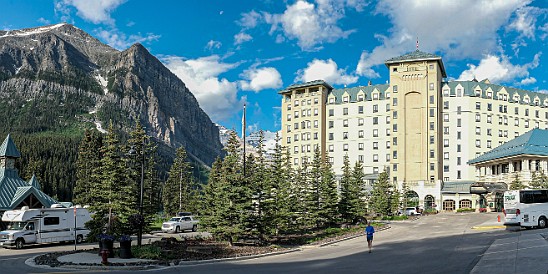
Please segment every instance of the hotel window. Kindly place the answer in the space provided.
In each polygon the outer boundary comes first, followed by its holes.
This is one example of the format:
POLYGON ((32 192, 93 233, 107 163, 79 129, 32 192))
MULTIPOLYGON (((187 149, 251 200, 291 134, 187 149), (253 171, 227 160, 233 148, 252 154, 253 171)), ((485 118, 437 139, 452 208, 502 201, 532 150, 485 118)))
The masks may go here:
POLYGON ((390 141, 386 141, 386 148, 390 148, 390 141))
POLYGON ((444 177, 444 181, 449 181, 449 177, 444 177))
POLYGON ((373 93, 373 99, 376 100, 379 98, 379 94, 377 93, 373 93))
POLYGON ((306 106, 306 100, 302 100, 302 103, 301 101, 302 106, 306 106))
POLYGON ((449 160, 449 152, 444 152, 444 158, 445 160, 449 160))
POLYGON ((373 167, 373 174, 378 174, 379 172, 379 168, 377 167, 373 167))
POLYGON ((457 131, 457 140, 460 140, 461 138, 461 134, 462 136, 461 131, 457 131))
POLYGON ((334 116, 334 109, 329 109, 329 116, 334 116))
POLYGON ((508 125, 508 119, 505 115, 504 120, 504 125, 508 125))
POLYGON ((311 146, 309 145, 307 145, 307 152, 311 152, 311 146))
POLYGON ((360 138, 364 138, 364 131, 362 130, 361 129, 358 133, 358 137, 360 138))
POLYGON ((310 129, 311 127, 311 121, 307 121, 306 124, 307 124, 307 128, 310 129))
POLYGON ((491 148, 491 140, 487 140, 487 148, 491 148))
POLYGON ((457 109, 457 114, 461 114, 462 107, 460 106, 458 106, 457 109))
POLYGON ((488 111, 492 111, 492 103, 488 103, 487 105, 487 109, 488 111))
POLYGON ((459 97, 462 97, 462 91, 459 87, 457 90, 457 95, 455 96, 459 97))
POLYGON ((373 123, 374 125, 378 124, 378 117, 373 117, 373 123))
POLYGON ((539 122, 535 122, 535 128, 539 128, 539 122))
POLYGON ((343 139, 348 139, 348 132, 343 132, 343 139))
POLYGON ((488 92, 487 95, 488 98, 492 98, 492 92, 488 92))
POLYGON ((434 90, 434 83, 430 83, 429 86, 429 90, 434 90))
POLYGON ((343 115, 348 115, 348 108, 343 108, 343 115))
POLYGON ((461 157, 457 157, 457 165, 461 165, 461 157))
POLYGON ((449 139, 444 139, 444 147, 449 147, 449 139))
POLYGON ((449 97, 449 90, 448 89, 444 89, 443 92, 443 96, 445 97, 449 97))
POLYGON ((287 132, 291 132, 291 125, 287 125, 287 132))
POLYGON ((444 122, 449 122, 449 114, 445 113, 444 116, 444 122))
POLYGON ((360 126, 364 125, 364 119, 363 118, 359 118, 358 121, 358 125, 360 126))
POLYGON ((287 106, 287 110, 291 110, 291 104, 288 104, 287 106))
POLYGON ((461 127, 461 120, 459 117, 457 120, 457 127, 461 127))
POLYGON ((349 99, 348 96, 344 96, 343 99, 343 103, 348 103, 349 99))
POLYGON ((291 143, 291 137, 287 137, 287 143, 291 143))
POLYGON ((429 70, 433 70, 434 69, 434 65, 432 64, 429 65, 429 70))
POLYGON ((393 98, 393 106, 397 106, 398 105, 398 101, 397 98, 393 98))
POLYGON ((294 158, 294 165, 298 165, 298 158, 294 158))
POLYGON ((334 104, 335 102, 335 98, 329 98, 329 104, 334 104))
POLYGON ((446 109, 449 109, 449 102, 448 101, 444 101, 444 107, 442 108, 446 109))
POLYGON ((386 124, 390 124, 390 116, 386 116, 386 124))
POLYGON ((515 126, 519 126, 519 118, 515 118, 515 126))
POLYGON ((363 114, 364 113, 364 109, 363 106, 359 106, 358 108, 358 112, 359 114, 363 114))
POLYGON ((503 131, 501 130, 498 131, 498 136, 501 137, 503 136, 503 131))
POLYGON ((390 129, 386 129, 386 136, 390 136, 390 129))
POLYGON ((329 133, 329 140, 334 140, 334 133, 329 133))
POLYGON ((431 95, 430 94, 429 99, 430 104, 434 104, 434 97, 435 96, 431 95))
POLYGON ((298 153, 299 152, 298 147, 299 146, 294 146, 294 153, 298 153))
POLYGON ((318 98, 314 98, 314 104, 318 104, 319 100, 318 98))
POLYGON ((311 116, 311 110, 309 109, 307 109, 307 116, 311 116))
POLYGON ((373 150, 377 150, 378 148, 378 142, 373 142, 373 150))
POLYGON ((525 109, 525 116, 529 116, 529 109, 525 109))
POLYGON ((508 137, 508 130, 504 130, 504 137, 508 137))
POLYGON ((492 115, 487 115, 487 123, 492 123, 492 115))
POLYGON ((379 112, 378 111, 378 105, 376 104, 374 105, 373 106, 373 113, 379 112))
POLYGON ((487 128, 487 134, 488 136, 492 136, 492 129, 491 128, 487 128))
POLYGON ((390 154, 388 154, 390 153, 386 154, 386 161, 389 162, 390 160, 390 154))
POLYGON ((434 140, 435 140, 433 135, 430 135, 429 140, 429 142, 430 144, 434 144, 434 140))
POLYGON ((448 165, 444 165, 444 172, 449 172, 449 166, 448 165))
POLYGON ((393 151, 393 156, 392 157, 393 159, 397 159, 397 151, 393 151))
POLYGON ((329 126, 327 127, 332 128, 334 127, 334 121, 330 121, 328 122, 329 126))
POLYGON ((373 162, 378 162, 378 154, 373 154, 373 162))
POLYGON ((397 145, 397 137, 393 137, 393 145, 397 145))
POLYGON ((502 125, 503 119, 500 115, 499 118, 499 125, 502 125))
POLYGON ((515 107, 515 114, 518 115, 519 113, 519 108, 517 107, 515 107))
POLYGON ((373 137, 378 137, 378 129, 374 129, 373 132, 373 137))
POLYGON ((461 152, 461 146, 459 143, 457 146, 457 152, 461 152))
POLYGON ((364 150, 364 143, 359 143, 358 146, 359 151, 360 150, 364 150))
POLYGON ((461 176, 461 172, 459 169, 457 172, 457 179, 462 179, 461 176))
POLYGON ((430 130, 434 130, 435 126, 434 128, 434 122, 430 122, 430 130))
POLYGON ((306 128, 306 124, 305 121, 302 121, 301 124, 301 128, 304 129, 306 128))
POLYGON ((481 140, 477 139, 475 141, 475 146, 478 148, 482 147, 481 146, 481 140))
POLYGON ((447 134, 445 135, 449 134, 449 127, 444 127, 444 134, 447 134))
POLYGON ((348 119, 344 119, 346 120, 343 120, 343 127, 348 127, 348 119))
POLYGON ((314 134, 314 140, 318 140, 318 134, 316 131, 314 134))
POLYGON ((386 92, 385 96, 387 100, 388 99, 390 98, 390 92, 386 92))
POLYGON ((393 119, 397 119, 398 115, 397 111, 393 111, 393 119))
POLYGON ((329 157, 329 161, 331 165, 332 164, 334 163, 334 157, 329 157))
POLYGON ((435 158, 435 151, 434 150, 430 150, 430 158, 435 158))
POLYGON ((399 86, 395 85, 393 87, 393 92, 396 93, 397 93, 398 89, 398 87, 399 86))
POLYGON ((314 120, 314 128, 318 128, 319 124, 318 120, 314 120))
POLYGON ((343 151, 348 151, 348 144, 343 144, 343 151))
MULTIPOLYGON (((393 124, 393 132, 397 132, 398 131, 397 124, 393 124)), ((389 135, 389 133, 387 130, 387 135, 389 135)))
POLYGON ((433 171, 435 170, 435 164, 434 163, 430 163, 430 170, 433 171))
POLYGON ((294 104, 295 106, 299 106, 299 101, 297 100, 295 100, 294 104))
POLYGON ((291 116, 292 118, 291 114, 287 114, 287 121, 291 121, 291 116))
POLYGON ((481 94, 481 90, 475 90, 475 96, 479 97, 481 94))
POLYGON ((390 104, 386 104, 386 111, 389 111, 390 109, 390 104))
POLYGON ((539 118, 539 110, 535 110, 535 117, 538 118, 539 118))
POLYGON ((364 155, 359 155, 358 157, 358 161, 361 163, 365 162, 364 161, 364 155))
POLYGON ((481 120, 481 118, 479 117, 481 117, 479 113, 476 113, 475 117, 475 121, 478 122, 482 121, 481 120))
POLYGON ((318 110, 316 107, 314 110, 314 116, 317 116, 318 114, 318 110))
POLYGON ((481 103, 480 102, 476 102, 475 107, 476 110, 481 110, 481 103))
POLYGON ((430 110, 430 117, 434 117, 435 115, 435 109, 434 108, 430 108, 429 112, 430 110))
POLYGON ((529 122, 527 119, 525 122, 525 128, 529 128, 529 122))
POLYGON ((364 96, 361 94, 359 95, 358 96, 358 101, 360 102, 364 100, 364 96))

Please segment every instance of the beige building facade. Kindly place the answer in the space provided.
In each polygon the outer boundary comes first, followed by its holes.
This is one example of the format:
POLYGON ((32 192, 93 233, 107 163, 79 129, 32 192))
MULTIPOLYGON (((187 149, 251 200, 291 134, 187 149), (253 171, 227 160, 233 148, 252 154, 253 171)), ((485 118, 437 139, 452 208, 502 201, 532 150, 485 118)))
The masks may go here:
POLYGON ((479 205, 477 197, 462 192, 476 180, 476 169, 466 162, 534 128, 548 128, 548 95, 492 84, 488 80, 448 81, 441 56, 417 51, 387 60, 385 64, 390 72, 388 84, 349 87, 335 89, 325 82, 320 80, 291 86, 280 92, 282 96, 282 144, 290 149, 293 166, 297 167, 312 160, 315 147, 319 148, 323 157, 328 157, 333 166, 334 174, 341 175, 344 156, 348 155, 351 165, 358 161, 364 166, 364 172, 370 176, 388 170, 392 181, 402 189, 405 185, 417 195, 421 206, 434 207, 440 210, 455 210, 464 205, 474 207, 479 205), (443 197, 451 197, 452 203, 448 202, 443 197))

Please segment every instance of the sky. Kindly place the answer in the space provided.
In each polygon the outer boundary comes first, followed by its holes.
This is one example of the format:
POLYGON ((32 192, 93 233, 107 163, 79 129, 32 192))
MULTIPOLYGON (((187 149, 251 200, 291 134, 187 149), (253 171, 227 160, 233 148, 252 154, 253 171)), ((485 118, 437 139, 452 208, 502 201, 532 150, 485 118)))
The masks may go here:
POLYGON ((388 72, 384 64, 387 59, 419 49, 442 56, 449 80, 489 79, 492 83, 540 92, 548 93, 548 0, 542 0, 311 0, 157 0, 0 0, 0 29, 12 30, 66 22, 72 24, 118 50, 124 50, 137 42, 142 44, 184 82, 212 121, 241 133, 242 107, 247 104, 247 131, 261 130, 280 131, 281 98, 278 92, 291 84, 323 79, 336 88, 373 84, 382 84, 388 82, 388 72))

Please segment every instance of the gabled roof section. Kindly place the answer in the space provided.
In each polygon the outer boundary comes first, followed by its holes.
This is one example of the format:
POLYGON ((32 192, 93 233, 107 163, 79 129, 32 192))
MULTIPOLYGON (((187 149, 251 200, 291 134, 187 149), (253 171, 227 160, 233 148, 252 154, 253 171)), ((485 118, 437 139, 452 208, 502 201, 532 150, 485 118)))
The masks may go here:
POLYGON ((26 198, 31 191, 39 200, 44 206, 48 207, 52 204, 57 203, 54 199, 49 196, 20 178, 16 169, 10 169, 0 168, 0 211, 9 210, 13 209, 12 206, 17 206, 12 204, 15 198, 18 198, 15 200, 21 201, 26 198))
POLYGON ((19 158, 21 157, 20 153, 16 147, 14 143, 9 134, 8 134, 4 141, 0 147, 0 156, 6 157, 10 157, 19 158))
POLYGON ((37 179, 36 180, 36 175, 35 177, 34 173, 31 179, 28 183, 29 185, 34 187, 39 190, 41 190, 41 187, 37 179))
POLYGON ((309 82, 293 84, 289 86, 284 90, 277 92, 280 94, 286 93, 287 92, 293 89, 303 88, 312 86, 316 86, 320 85, 325 86, 328 90, 332 90, 334 88, 333 87, 323 80, 315 80, 313 81, 309 81, 309 82))
POLYGON ((520 155, 527 155, 548 156, 548 130, 537 129, 533 129, 529 131, 479 156, 469 161, 468 164, 475 164, 520 155))
POLYGON ((462 88, 463 96, 469 96, 476 97, 475 90, 478 86, 482 91, 481 98, 488 98, 486 91, 490 88, 493 92, 491 97, 496 99, 498 96, 498 92, 504 89, 509 95, 508 98, 508 102, 515 102, 513 98, 514 93, 520 95, 520 101, 515 103, 526 104, 531 105, 531 106, 535 105, 534 100, 535 97, 539 97, 540 102, 539 105, 543 107, 544 100, 548 99, 548 94, 537 92, 529 91, 521 89, 493 84, 484 80, 479 82, 471 81, 451 81, 442 83, 442 87, 446 85, 450 88, 450 95, 455 97, 456 93, 456 89, 459 84, 462 88), (530 99, 529 103, 525 103, 524 99, 527 95, 530 99))
POLYGON ((343 102, 342 98, 345 92, 349 94, 350 98, 349 97, 349 102, 358 102, 358 93, 362 90, 365 95, 364 101, 372 101, 372 95, 373 91, 378 90, 380 94, 378 100, 382 100, 386 99, 386 92, 390 86, 387 84, 382 84, 380 85, 360 86, 349 88, 334 89, 328 94, 334 96, 335 96, 335 104, 340 104, 343 102))
POLYGON ((31 186, 21 186, 23 187, 18 187, 12 199, 10 204, 10 208, 14 208, 18 205, 26 198, 30 195, 34 195, 40 202, 42 204, 47 208, 51 207, 52 204, 56 203, 56 201, 39 190, 31 186))
POLYGON ((385 64, 388 68, 390 64, 394 64, 401 63, 417 61, 437 61, 440 67, 442 74, 442 75, 445 79, 447 77, 445 69, 442 60, 443 59, 439 56, 434 54, 423 52, 417 49, 413 52, 408 53, 403 55, 391 58, 385 61, 385 64))

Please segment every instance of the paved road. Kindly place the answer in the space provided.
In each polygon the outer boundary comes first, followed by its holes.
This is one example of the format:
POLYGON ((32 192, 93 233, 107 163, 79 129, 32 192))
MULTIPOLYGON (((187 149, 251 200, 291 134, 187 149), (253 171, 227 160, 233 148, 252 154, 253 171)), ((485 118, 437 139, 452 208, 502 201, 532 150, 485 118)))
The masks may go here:
MULTIPOLYGON (((480 259, 480 257, 495 239, 514 237, 513 233, 502 229, 474 230, 470 228, 484 223, 488 220, 496 219, 497 214, 455 214, 451 213, 422 217, 418 220, 410 222, 392 223, 390 229, 377 233, 374 241, 373 254, 366 253, 365 237, 361 237, 320 248, 306 248, 301 251, 286 254, 239 261, 232 261, 202 264, 198 263, 147 272, 158 273, 256 273, 312 273, 316 274, 325 273, 362 273, 366 272, 375 273, 469 273, 480 259)), ((41 269, 19 266, 30 255, 15 254, 5 258, 0 252, 0 270, 17 271, 12 273, 65 272, 59 269, 41 269)), ((136 271, 120 271, 119 273, 130 273, 136 271)), ((88 274, 100 271, 83 271, 88 274)))

